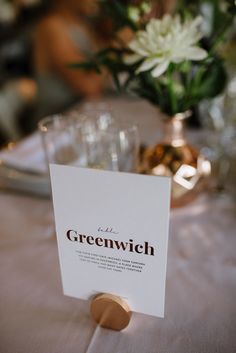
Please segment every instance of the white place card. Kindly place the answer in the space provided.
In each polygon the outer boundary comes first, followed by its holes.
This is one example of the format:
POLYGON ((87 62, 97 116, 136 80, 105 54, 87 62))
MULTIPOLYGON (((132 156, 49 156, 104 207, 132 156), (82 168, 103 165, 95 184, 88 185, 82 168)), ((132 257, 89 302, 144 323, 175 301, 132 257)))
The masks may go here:
POLYGON ((170 178, 140 175, 79 168, 69 166, 51 165, 50 169, 60 264, 64 294, 70 296, 83 299, 88 299, 99 293, 110 293, 121 297, 126 300, 132 311, 163 317, 164 313, 165 290, 167 255, 170 197, 170 178))

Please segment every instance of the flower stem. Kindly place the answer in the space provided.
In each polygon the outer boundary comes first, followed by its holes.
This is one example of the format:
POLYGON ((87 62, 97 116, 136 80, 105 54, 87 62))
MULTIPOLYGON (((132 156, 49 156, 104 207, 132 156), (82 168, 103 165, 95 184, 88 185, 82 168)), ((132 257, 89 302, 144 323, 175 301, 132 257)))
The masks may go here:
POLYGON ((168 88, 170 100, 171 112, 172 115, 176 115, 174 114, 178 113, 176 96, 175 93, 173 83, 173 70, 171 66, 170 66, 167 72, 168 82, 168 88))

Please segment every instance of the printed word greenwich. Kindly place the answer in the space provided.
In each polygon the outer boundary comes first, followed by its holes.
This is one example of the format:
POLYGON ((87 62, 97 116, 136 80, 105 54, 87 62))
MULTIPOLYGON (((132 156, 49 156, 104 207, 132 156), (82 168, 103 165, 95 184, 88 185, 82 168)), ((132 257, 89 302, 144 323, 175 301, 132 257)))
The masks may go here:
POLYGON ((87 244, 92 246, 94 245, 96 246, 109 248, 119 250, 138 253, 139 254, 143 254, 147 255, 154 256, 155 250, 154 252, 154 247, 149 245, 149 243, 145 241, 143 244, 134 244, 133 238, 128 240, 130 241, 126 242, 120 241, 119 240, 107 239, 101 237, 97 237, 89 235, 79 234, 79 232, 75 230, 68 230, 66 234, 67 237, 69 241, 74 242, 78 242, 83 244, 87 244))

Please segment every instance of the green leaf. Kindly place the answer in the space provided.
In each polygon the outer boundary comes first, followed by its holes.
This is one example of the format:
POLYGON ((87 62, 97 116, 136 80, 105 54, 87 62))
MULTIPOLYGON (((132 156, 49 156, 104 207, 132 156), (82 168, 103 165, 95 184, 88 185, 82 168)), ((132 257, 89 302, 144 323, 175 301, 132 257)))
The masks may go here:
POLYGON ((227 75, 222 60, 218 59, 215 59, 209 66, 205 68, 204 72, 198 85, 197 85, 192 93, 194 98, 199 100, 206 98, 213 98, 221 93, 225 87, 227 80, 227 75))

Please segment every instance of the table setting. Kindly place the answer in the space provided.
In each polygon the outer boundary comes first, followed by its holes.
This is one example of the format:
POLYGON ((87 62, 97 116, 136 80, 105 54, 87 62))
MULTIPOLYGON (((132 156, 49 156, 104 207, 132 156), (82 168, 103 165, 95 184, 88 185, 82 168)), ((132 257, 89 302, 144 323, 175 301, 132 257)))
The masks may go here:
MULTIPOLYGON (((62 296, 52 205, 50 199, 38 188, 22 193, 8 192, 7 188, 1 191, 1 222, 2 226, 1 237, 1 277, 3 285, 1 293, 1 348, 4 352, 23 351, 37 352, 39 350, 58 352, 62 349, 68 352, 108 352, 116 346, 118 351, 130 352, 139 351, 151 353, 168 350, 174 352, 186 351, 193 352, 204 350, 211 352, 219 350, 227 352, 233 351, 235 342, 234 335, 235 251, 235 203, 230 195, 206 191, 199 194, 197 198, 186 206, 173 209, 170 216, 170 233, 168 257, 165 319, 159 319, 141 314, 133 314, 132 320, 124 334, 112 332, 95 325, 89 315, 89 307, 86 301, 62 296), (15 332, 13 340, 11 332, 15 332)), ((135 116, 136 123, 141 127, 143 123, 142 117, 144 112, 148 112, 149 119, 141 133, 141 141, 146 142, 145 137, 149 137, 154 142, 156 138, 156 130, 159 124, 156 120, 156 111, 145 102, 139 102, 120 98, 108 102, 130 116, 135 116)), ((41 143, 40 136, 33 136, 21 143, 27 156, 27 143, 41 143)), ((188 131, 188 135, 198 146, 201 133, 188 131)), ((35 156, 36 164, 24 164, 28 168, 43 166, 35 156)), ((12 163, 21 159, 16 147, 16 159, 8 162, 12 163)), ((44 150, 41 145, 41 157, 44 150)), ((24 162, 23 153, 21 157, 24 162)))
POLYGON ((72 70, 93 70, 100 72, 105 68, 113 77, 120 95, 106 96, 75 105, 63 112, 41 118, 36 131, 18 142, 9 144, 0 151, 0 279, 2 284, 0 294, 0 353, 34 353, 43 352, 62 353, 168 353, 232 353, 236 351, 236 308, 235 304, 236 284, 235 228, 236 224, 235 171, 235 75, 226 78, 226 67, 216 49, 236 10, 235 4, 226 0, 222 12, 227 19, 219 35, 205 44, 204 19, 196 15, 195 3, 186 10, 180 7, 175 15, 164 14, 162 18, 153 18, 153 10, 147 1, 119 5, 116 1, 102 1, 100 6, 110 14, 116 34, 125 26, 133 30, 133 37, 128 44, 121 41, 94 54, 83 61, 68 64, 72 70), (196 117, 201 126, 196 128, 193 123, 196 117))
MULTIPOLYGON (((30 136, 15 146, 9 143, 9 147, 1 152, 1 181, 3 185, 25 191, 34 192, 46 196, 50 195, 49 166, 50 163, 66 164, 81 167, 94 168, 117 171, 126 171, 131 172, 138 170, 139 137, 137 125, 115 121, 114 115, 107 106, 107 110, 93 110, 86 108, 83 113, 74 109, 66 114, 56 115, 43 119, 39 123, 39 131, 30 136)), ((92 104, 93 107, 99 104, 92 104)))

